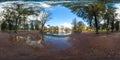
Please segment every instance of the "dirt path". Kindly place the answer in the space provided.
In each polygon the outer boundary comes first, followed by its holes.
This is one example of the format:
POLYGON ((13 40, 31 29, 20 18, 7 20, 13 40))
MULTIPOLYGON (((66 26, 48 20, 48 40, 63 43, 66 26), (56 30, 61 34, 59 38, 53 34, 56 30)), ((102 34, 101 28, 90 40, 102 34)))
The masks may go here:
MULTIPOLYGON (((58 51, 50 51, 50 49, 48 48, 40 48, 42 49, 37 48, 33 48, 28 46, 22 42, 16 43, 11 42, 9 38, 10 35, 9 34, 4 32, 0 32, 0 60, 120 60, 120 33, 117 32, 108 34, 104 33, 100 33, 99 35, 95 35, 97 34, 87 32, 74 34, 71 35, 68 41, 71 45, 70 47, 64 50, 58 51)), ((22 32, 24 33, 19 33, 22 34, 27 34, 30 32, 26 33, 22 32)), ((37 34, 35 33, 31 33, 32 35, 37 34)))
POLYGON ((120 58, 120 33, 116 32, 117 33, 112 33, 108 34, 104 33, 101 33, 97 35, 93 33, 87 33, 75 34, 71 35, 70 41, 72 45, 73 46, 69 49, 72 51, 74 51, 73 54, 80 55, 85 58, 88 57, 88 58, 92 58, 92 57, 97 59, 98 58, 104 58, 102 59, 107 58, 113 58, 113 60, 117 58, 117 59, 120 58))

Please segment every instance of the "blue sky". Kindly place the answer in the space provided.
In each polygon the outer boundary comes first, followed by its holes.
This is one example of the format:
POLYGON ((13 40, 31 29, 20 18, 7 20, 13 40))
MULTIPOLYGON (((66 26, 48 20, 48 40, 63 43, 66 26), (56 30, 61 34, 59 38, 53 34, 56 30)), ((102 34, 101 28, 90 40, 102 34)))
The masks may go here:
MULTIPOLYGON (((61 5, 57 5, 53 6, 45 3, 43 2, 28 2, 28 5, 33 6, 39 6, 44 8, 48 10, 51 14, 51 18, 47 23, 47 25, 57 26, 61 26, 62 25, 66 27, 71 27, 72 25, 71 24, 74 18, 78 19, 77 20, 77 21, 81 21, 82 19, 78 17, 74 14, 71 12, 71 10, 61 5)), ((2 2, 0 5, 2 6, 3 5, 7 5, 8 7, 10 2, 2 2)), ((36 17, 30 17, 31 19, 36 17)), ((18 3, 22 3, 24 2, 20 2, 18 3)), ((0 10, 2 9, 1 7, 0 10)))
MULTIPOLYGON (((74 14, 71 12, 71 10, 65 7, 60 5, 55 5, 57 6, 52 6, 47 9, 53 14, 51 16, 52 18, 47 24, 55 26, 63 25, 66 26, 64 25, 70 25, 72 22, 74 18, 76 18, 78 22, 79 21, 83 21, 85 24, 86 25, 88 24, 85 22, 84 21, 82 18, 78 17, 74 14)), ((120 4, 113 4, 111 5, 115 5, 113 6, 118 8, 116 11, 116 13, 120 13, 119 9, 120 11, 120 4)), ((71 26, 69 26, 69 27, 70 27, 71 26)))
POLYGON ((75 18, 79 21, 83 20, 82 19, 78 17, 74 14, 71 12, 71 10, 65 7, 60 5, 55 5, 57 6, 51 6, 50 8, 46 8, 50 11, 51 15, 51 18, 53 18, 49 20, 51 21, 47 22, 47 24, 55 26, 62 25, 67 25, 68 23, 68 25, 72 23, 73 19, 75 18))
MULTIPOLYGON (((63 25, 69 27, 71 27, 71 24, 74 18, 76 18, 78 22, 79 21, 83 21, 83 19, 79 17, 78 17, 74 14, 71 12, 71 10, 63 6, 59 5, 52 6, 46 3, 42 2, 27 2, 28 4, 28 6, 37 6, 42 7, 46 9, 51 13, 51 18, 53 19, 50 19, 47 23, 47 25, 58 26, 63 25)), ((3 9, 1 7, 5 5, 8 6, 10 5, 8 4, 13 2, 11 1, 12 2, 9 1, 7 2, 1 2, 0 5, 0 11, 2 12, 3 9)), ((118 8, 116 11, 117 13, 120 13, 120 5, 120 4, 110 4, 108 5, 113 5, 118 8)), ((18 3, 24 3, 22 1, 18 3)), ((120 15, 120 14, 119 15, 119 17, 118 15, 119 19, 120 17, 119 18, 120 15)), ((87 25, 86 22, 85 24, 87 25)), ((35 18, 34 16, 33 18, 35 18)), ((32 18, 32 17, 31 16, 31 18, 32 18)))

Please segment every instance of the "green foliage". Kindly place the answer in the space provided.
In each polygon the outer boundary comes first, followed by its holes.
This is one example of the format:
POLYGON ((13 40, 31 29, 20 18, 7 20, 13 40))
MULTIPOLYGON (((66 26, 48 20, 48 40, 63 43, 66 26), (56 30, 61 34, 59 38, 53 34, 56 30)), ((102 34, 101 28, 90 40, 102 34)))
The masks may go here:
POLYGON ((72 32, 71 31, 71 29, 69 28, 65 28, 65 32, 68 33, 72 32))
POLYGON ((52 34, 57 34, 59 31, 59 27, 57 26, 49 26, 48 31, 49 32, 52 34))
POLYGON ((1 25, 1 30, 4 31, 7 29, 7 24, 4 20, 3 23, 1 25))
POLYGON ((73 30, 72 28, 73 33, 79 32, 83 32, 81 31, 84 30, 85 26, 83 22, 81 21, 77 22, 75 18, 73 21, 73 30))
POLYGON ((31 22, 30 24, 31 28, 29 29, 34 30, 34 22, 31 22))
MULTIPOLYGON (((98 33, 100 29, 101 30, 105 30, 106 29, 108 33, 109 30, 114 31, 114 30, 116 26, 115 27, 116 23, 115 24, 116 20, 117 22, 116 15, 117 17, 116 8, 108 6, 103 2, 94 2, 92 3, 87 4, 83 5, 77 4, 74 3, 70 5, 71 4, 69 4, 65 6, 72 10, 72 12, 78 16, 78 17, 82 17, 84 21, 88 23, 91 28, 89 29, 94 29, 95 27, 95 32, 98 33), (101 21, 104 21, 103 25, 102 23, 101 25, 101 21)), ((76 27, 73 28, 76 29, 76 27)), ((119 26, 118 23, 117 25, 119 26)), ((76 26, 75 24, 74 26, 76 26)), ((119 31, 119 28, 118 29, 119 31)))
POLYGON ((112 32, 113 32, 115 27, 114 28, 115 23, 113 22, 118 21, 116 19, 117 13, 116 12, 116 8, 112 7, 108 7, 106 10, 106 11, 103 16, 103 19, 106 21, 103 23, 106 23, 107 28, 106 26, 107 31, 108 33, 110 29, 110 27, 112 32))
POLYGON ((37 12, 31 8, 30 7, 26 8, 24 6, 26 5, 17 3, 12 3, 11 6, 7 7, 9 6, 5 6, 4 8, 5 10, 2 14, 5 19, 4 22, 5 20, 9 28, 9 30, 14 30, 15 27, 16 32, 21 26, 25 27, 26 23, 25 23, 27 20, 27 16, 30 15, 37 14, 37 12), (13 29, 13 27, 14 27, 14 28, 13 29))
POLYGON ((84 20, 88 22, 90 26, 93 25, 96 27, 96 33, 98 33, 99 26, 98 23, 99 25, 99 20, 98 19, 100 15, 104 12, 105 12, 105 4, 101 2, 97 2, 97 3, 88 4, 87 6, 73 5, 69 6, 69 7, 72 11, 74 13, 78 16, 83 18, 84 20))
POLYGON ((115 30, 118 31, 119 31, 119 21, 116 21, 115 26, 115 30))

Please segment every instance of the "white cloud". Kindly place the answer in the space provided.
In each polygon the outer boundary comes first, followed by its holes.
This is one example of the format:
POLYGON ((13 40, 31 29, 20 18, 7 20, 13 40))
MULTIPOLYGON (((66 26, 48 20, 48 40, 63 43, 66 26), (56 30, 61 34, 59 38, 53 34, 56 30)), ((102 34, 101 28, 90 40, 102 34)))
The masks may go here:
POLYGON ((4 10, 0 5, 0 12, 4 11, 4 10))
POLYGON ((3 6, 7 6, 7 7, 11 6, 12 3, 16 3, 25 4, 27 8, 28 7, 39 7, 46 8, 50 8, 52 6, 49 4, 44 2, 40 2, 28 1, 27 2, 21 1, 8 1, 6 2, 2 2, 0 3, 0 7, 3 6))
MULTIPOLYGON (((17 1, 8 1, 6 2, 1 2, 0 5, 0 13, 5 9, 3 7, 7 6, 8 7, 9 7, 13 4, 11 3, 16 3, 25 4, 25 7, 39 7, 37 8, 41 7, 44 8, 48 8, 52 6, 44 2, 33 2, 27 1, 29 2, 17 1)), ((30 15, 32 16, 28 16, 28 20, 36 20, 38 18, 36 16, 30 15)), ((40 16, 42 15, 41 13, 40 16)))
POLYGON ((29 1, 24 1, 26 2, 22 1, 8 1, 6 2, 1 2, 0 5, 9 6, 12 4, 10 3, 24 3, 31 7, 36 7, 34 6, 46 8, 52 7, 50 6, 53 4, 66 3, 64 2, 69 3, 72 1, 55 1, 57 2, 51 1, 47 1, 41 2, 29 1))
POLYGON ((61 25, 68 28, 72 28, 72 24, 67 22, 66 22, 62 24, 61 25))
POLYGON ((31 20, 36 20, 37 18, 38 17, 34 15, 30 15, 29 17, 28 15, 28 21, 31 20))
POLYGON ((43 2, 42 4, 41 2, 41 6, 47 8, 51 7, 52 6, 43 2))
POLYGON ((116 4, 114 5, 117 9, 116 8, 116 13, 118 13, 117 19, 120 19, 120 4, 116 4))

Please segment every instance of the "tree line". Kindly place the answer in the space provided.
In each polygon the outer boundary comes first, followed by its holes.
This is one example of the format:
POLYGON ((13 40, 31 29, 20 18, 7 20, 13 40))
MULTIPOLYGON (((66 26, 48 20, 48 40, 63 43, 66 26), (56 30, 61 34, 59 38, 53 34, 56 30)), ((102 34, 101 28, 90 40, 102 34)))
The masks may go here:
POLYGON ((71 9, 71 11, 79 17, 82 17, 84 21, 86 21, 89 25, 91 28, 95 28, 95 31, 97 35, 99 32, 99 30, 105 29, 107 33, 108 32, 111 31, 111 32, 115 31, 119 31, 119 19, 117 19, 118 13, 116 13, 116 10, 117 8, 110 6, 106 6, 108 5, 103 2, 93 2, 93 3, 81 5, 79 4, 74 5, 76 4, 72 5, 74 4, 66 4, 65 6, 70 9, 71 9), (102 22, 104 23, 101 23, 102 22))
POLYGON ((45 9, 40 8, 39 10, 35 10, 35 8, 33 7, 25 7, 25 4, 17 3, 11 3, 11 6, 3 6, 4 11, 2 12, 1 13, 1 18, 2 16, 1 23, 1 29, 2 31, 9 30, 15 30, 16 31, 21 29, 24 30, 28 29, 30 27, 31 30, 35 29, 39 30, 43 29, 43 27, 48 20, 50 15, 49 15, 48 11, 43 10, 45 9), (36 16, 33 18, 38 18, 35 20, 30 20, 29 22, 28 17, 30 16, 36 16))

